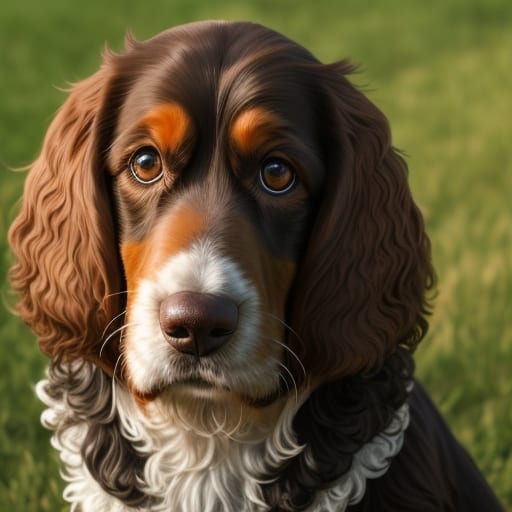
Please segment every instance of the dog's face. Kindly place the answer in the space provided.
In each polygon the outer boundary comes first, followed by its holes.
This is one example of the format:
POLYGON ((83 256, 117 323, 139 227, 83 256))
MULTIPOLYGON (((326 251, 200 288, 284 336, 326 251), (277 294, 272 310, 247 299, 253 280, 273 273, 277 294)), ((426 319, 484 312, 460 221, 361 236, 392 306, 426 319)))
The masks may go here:
POLYGON ((325 171, 318 139, 319 129, 314 109, 313 84, 289 54, 289 49, 261 43, 257 34, 249 40, 242 33, 230 34, 228 42, 203 30, 178 37, 172 32, 130 53, 124 65, 138 71, 116 122, 114 142, 108 151, 108 167, 113 176, 122 260, 127 283, 127 315, 122 347, 127 381, 134 392, 147 398, 172 385, 174 390, 206 397, 233 391, 253 403, 273 397, 291 380, 285 366, 286 336, 286 304, 309 228, 314 202, 323 186, 325 171), (267 49, 266 57, 243 56, 245 45, 267 49), (142 56, 153 55, 153 65, 139 64, 142 56), (203 48, 201 37, 209 37, 209 47, 203 48))
POLYGON ((21 293, 20 314, 39 336, 42 349, 56 360, 91 359, 109 374, 123 377, 135 396, 146 401, 170 390, 185 397, 234 398, 259 406, 306 382, 313 386, 347 375, 377 370, 398 345, 413 349, 426 330, 424 294, 432 280, 427 237, 407 185, 405 163, 392 148, 387 120, 344 76, 352 69, 346 62, 324 66, 302 47, 263 27, 242 23, 201 23, 172 29, 144 43, 130 42, 124 55, 107 55, 100 71, 77 86, 49 129, 42 152, 27 181, 22 211, 11 229, 10 240, 17 259, 11 271, 12 284, 21 293))

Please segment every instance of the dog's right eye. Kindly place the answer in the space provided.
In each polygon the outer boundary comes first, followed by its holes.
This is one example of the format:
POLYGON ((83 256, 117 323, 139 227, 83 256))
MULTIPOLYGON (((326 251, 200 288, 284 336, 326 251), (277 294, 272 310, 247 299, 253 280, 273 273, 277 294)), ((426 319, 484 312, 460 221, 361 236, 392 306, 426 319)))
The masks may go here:
POLYGON ((130 171, 135 179, 142 184, 150 184, 159 180, 163 174, 163 167, 161 158, 157 150, 151 147, 144 147, 135 152, 131 158, 129 164, 130 171))

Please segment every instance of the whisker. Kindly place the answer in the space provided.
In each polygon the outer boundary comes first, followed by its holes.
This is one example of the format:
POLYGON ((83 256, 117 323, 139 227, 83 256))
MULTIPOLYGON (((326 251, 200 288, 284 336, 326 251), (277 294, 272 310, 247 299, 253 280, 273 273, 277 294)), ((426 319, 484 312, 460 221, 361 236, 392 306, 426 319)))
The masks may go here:
MULTIPOLYGON (((295 395, 296 405, 298 402, 298 388, 295 380, 290 370, 284 364, 277 360, 277 364, 287 372, 293 384, 295 391, 295 395)), ((287 387, 289 391, 288 384, 287 386, 287 387)), ((286 383, 286 378, 285 381, 286 383)))
POLYGON ((216 425, 216 429, 213 433, 214 435, 218 434, 222 434, 229 439, 236 441, 235 434, 240 428, 243 423, 243 411, 241 406, 238 420, 236 424, 232 426, 228 429, 230 422, 228 422, 228 413, 225 409, 224 414, 224 420, 220 422, 217 418, 215 414, 215 410, 211 410, 211 414, 214 424, 216 425))
POLYGON ((113 409, 115 407, 114 402, 115 404, 116 388, 115 384, 116 378, 116 374, 118 367, 120 361, 122 356, 121 357, 121 353, 117 358, 113 369, 112 379, 111 383, 112 389, 112 405, 113 409))
MULTIPOLYGON (((285 377, 281 372, 280 370, 279 373, 279 377, 284 383, 286 387, 288 393, 291 391, 290 388, 288 380, 285 377)), ((285 366, 283 364, 278 361, 277 361, 281 366, 285 366)))
POLYGON ((108 298, 120 295, 131 293, 133 293, 133 291, 131 290, 121 290, 123 291, 113 292, 106 295, 105 294, 105 298, 108 298))
POLYGON ((268 316, 277 321, 282 325, 286 328, 285 329, 289 331, 296 336, 299 341, 303 344, 304 344, 304 342, 302 338, 293 328, 280 318, 272 313, 266 312, 263 311, 262 313, 267 316, 268 316))
POLYGON ((123 331, 129 327, 131 327, 135 325, 134 323, 127 323, 116 329, 105 338, 104 342, 103 342, 99 352, 99 356, 101 357, 102 353, 103 350, 109 341, 118 333, 123 331))
POLYGON ((113 371, 111 382, 112 399, 111 400, 111 413, 110 411, 111 416, 114 415, 117 407, 116 402, 116 374, 118 367, 120 361, 122 356, 121 357, 121 353, 117 358, 114 366, 113 371))
POLYGON ((117 319, 126 314, 126 309, 111 319, 109 323, 108 323, 103 331, 102 336, 101 334, 101 339, 103 339, 108 329, 117 319))
POLYGON ((234 434, 240 430, 243 424, 243 407, 239 407, 240 412, 239 417, 237 424, 232 428, 230 432, 226 432, 226 436, 234 441, 236 441, 234 434))
POLYGON ((121 357, 121 353, 117 358, 114 366, 113 373, 113 380, 115 380, 119 362, 120 362, 122 355, 121 357))
POLYGON ((279 345, 285 349, 289 354, 295 358, 299 365, 305 378, 307 377, 307 373, 305 368, 303 364, 297 354, 288 346, 281 341, 275 338, 268 336, 262 336, 262 337, 279 345))

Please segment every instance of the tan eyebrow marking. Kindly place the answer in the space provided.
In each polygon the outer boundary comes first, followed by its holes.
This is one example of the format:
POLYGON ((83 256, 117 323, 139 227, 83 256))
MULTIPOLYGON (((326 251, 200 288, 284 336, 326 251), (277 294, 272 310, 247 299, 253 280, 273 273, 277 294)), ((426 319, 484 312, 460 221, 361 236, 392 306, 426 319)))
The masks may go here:
POLYGON ((282 125, 279 117, 272 112, 261 107, 254 107, 239 114, 235 119, 231 127, 231 138, 239 151, 248 154, 255 151, 264 143, 269 140, 272 136, 282 125))
POLYGON ((161 147, 175 152, 183 145, 192 134, 193 123, 190 117, 183 107, 176 103, 166 103, 158 106, 153 109, 141 120, 141 124, 147 128, 152 136, 158 143, 161 147))

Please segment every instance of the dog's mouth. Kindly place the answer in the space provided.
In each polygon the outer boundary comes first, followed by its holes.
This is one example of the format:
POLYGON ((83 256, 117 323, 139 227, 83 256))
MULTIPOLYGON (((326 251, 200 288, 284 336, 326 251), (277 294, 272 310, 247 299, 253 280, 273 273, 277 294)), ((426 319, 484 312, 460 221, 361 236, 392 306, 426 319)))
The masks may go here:
POLYGON ((259 409, 267 406, 273 403, 289 391, 285 386, 281 386, 262 396, 255 396, 235 390, 226 385, 221 385, 211 382, 200 377, 195 377, 176 382, 168 387, 169 391, 187 392, 198 398, 219 398, 228 395, 237 395, 242 402, 251 407, 259 409))
POLYGON ((179 384, 179 385, 195 387, 201 389, 212 389, 216 387, 218 387, 213 383, 206 380, 200 377, 194 377, 196 378, 191 378, 185 379, 174 384, 179 384))
POLYGON ((200 376, 194 376, 175 380, 170 383, 162 384, 146 392, 135 392, 139 397, 148 400, 153 400, 162 395, 171 393, 190 394, 193 396, 198 397, 202 394, 206 397, 216 392, 219 393, 228 393, 232 391, 229 387, 210 380, 205 379, 200 376))
POLYGON ((167 387, 170 390, 182 390, 186 392, 188 391, 192 393, 211 392, 226 392, 228 393, 232 391, 232 389, 226 385, 222 385, 199 377, 193 377, 177 381, 167 387))
POLYGON ((158 387, 148 392, 134 392, 138 399, 144 402, 153 401, 158 398, 165 400, 170 395, 187 400, 203 400, 212 401, 224 400, 235 397, 240 401, 253 408, 260 409, 270 405, 287 393, 287 388, 282 386, 267 393, 263 396, 251 396, 251 394, 239 391, 226 385, 211 381, 198 376, 194 376, 175 381, 158 387))

